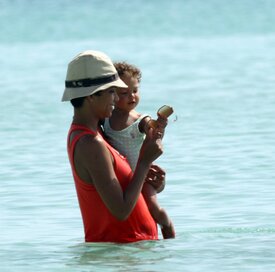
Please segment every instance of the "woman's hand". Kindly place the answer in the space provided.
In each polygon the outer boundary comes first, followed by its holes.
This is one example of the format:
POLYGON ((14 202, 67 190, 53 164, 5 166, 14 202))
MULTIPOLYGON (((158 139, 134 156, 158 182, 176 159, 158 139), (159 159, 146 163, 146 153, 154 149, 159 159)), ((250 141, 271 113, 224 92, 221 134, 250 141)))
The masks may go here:
POLYGON ((147 134, 140 151, 138 163, 145 164, 149 168, 153 161, 155 161, 163 152, 161 137, 163 135, 159 132, 155 132, 152 127, 150 128, 147 134))
POLYGON ((164 170, 158 166, 152 164, 150 168, 146 177, 145 181, 149 183, 153 186, 157 193, 162 192, 165 186, 165 174, 166 174, 164 170))
POLYGON ((158 116, 157 121, 157 129, 163 132, 164 132, 165 129, 168 123, 168 119, 166 117, 158 116))

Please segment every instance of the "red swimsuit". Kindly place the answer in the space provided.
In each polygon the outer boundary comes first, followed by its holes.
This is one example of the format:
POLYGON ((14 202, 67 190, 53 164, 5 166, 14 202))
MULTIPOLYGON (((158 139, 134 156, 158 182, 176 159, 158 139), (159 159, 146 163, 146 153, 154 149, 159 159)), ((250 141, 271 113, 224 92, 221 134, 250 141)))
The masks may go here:
MULTIPOLYGON (((96 135, 97 133, 91 130, 86 127, 72 124, 68 136, 68 153, 76 188, 78 199, 83 221, 85 233, 85 242, 117 242, 122 243, 133 242, 143 240, 154 240, 158 239, 157 226, 150 214, 142 194, 139 197, 135 207, 129 217, 124 221, 119 221, 112 215, 103 202, 96 190, 94 186, 83 181, 77 174, 75 169, 73 156, 75 147, 78 140, 85 134, 96 135), (70 145, 69 144, 70 135, 74 131, 83 131, 74 137, 70 145)), ((113 157, 114 161, 114 170, 123 190, 125 189, 131 180, 132 176, 132 172, 128 163, 124 157, 123 157, 104 140, 106 145, 113 157)))

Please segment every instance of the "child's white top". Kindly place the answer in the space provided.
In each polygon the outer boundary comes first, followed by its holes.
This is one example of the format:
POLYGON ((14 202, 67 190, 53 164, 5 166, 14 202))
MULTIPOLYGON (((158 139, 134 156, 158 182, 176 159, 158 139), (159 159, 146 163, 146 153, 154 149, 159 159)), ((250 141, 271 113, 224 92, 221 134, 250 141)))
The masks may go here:
POLYGON ((141 115, 133 124, 120 131, 114 130, 110 127, 109 118, 106 118, 104 122, 104 132, 106 136, 108 142, 118 151, 124 156, 126 157, 129 163, 132 170, 134 171, 136 166, 139 155, 140 149, 145 138, 145 134, 140 132, 139 128, 139 124, 142 119, 149 115, 141 115))

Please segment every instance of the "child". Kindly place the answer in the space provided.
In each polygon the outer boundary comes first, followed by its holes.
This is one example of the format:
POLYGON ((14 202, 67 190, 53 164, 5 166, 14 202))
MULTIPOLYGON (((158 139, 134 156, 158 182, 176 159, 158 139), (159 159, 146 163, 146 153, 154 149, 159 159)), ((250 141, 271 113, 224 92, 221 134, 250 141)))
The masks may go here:
MULTIPOLYGON (((104 125, 104 132, 107 137, 109 142, 123 155, 127 158, 132 169, 134 172, 138 160, 140 148, 144 139, 150 128, 149 123, 151 119, 148 115, 142 115, 135 110, 135 109, 139 102, 139 83, 141 79, 141 72, 137 67, 123 62, 114 63, 114 64, 119 76, 126 84, 129 88, 118 88, 117 93, 119 97, 119 101, 117 101, 114 109, 110 118, 105 120, 104 125)), ((173 224, 171 220, 164 209, 160 207, 157 201, 156 191, 149 183, 145 183, 142 192, 150 212, 155 221, 160 225, 162 233, 164 239, 173 238, 175 237, 175 232, 173 224)), ((159 131, 163 132, 168 119, 158 118, 159 131)))

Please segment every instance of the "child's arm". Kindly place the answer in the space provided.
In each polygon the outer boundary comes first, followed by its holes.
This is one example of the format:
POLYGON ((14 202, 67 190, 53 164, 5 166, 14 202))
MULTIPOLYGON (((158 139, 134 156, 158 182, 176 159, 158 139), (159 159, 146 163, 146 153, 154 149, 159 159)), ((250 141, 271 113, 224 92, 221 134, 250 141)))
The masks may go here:
POLYGON ((147 135, 151 126, 149 125, 152 120, 154 120, 149 116, 144 117, 140 122, 139 125, 139 129, 141 133, 145 133, 147 135))

